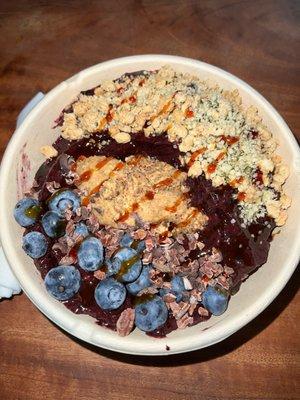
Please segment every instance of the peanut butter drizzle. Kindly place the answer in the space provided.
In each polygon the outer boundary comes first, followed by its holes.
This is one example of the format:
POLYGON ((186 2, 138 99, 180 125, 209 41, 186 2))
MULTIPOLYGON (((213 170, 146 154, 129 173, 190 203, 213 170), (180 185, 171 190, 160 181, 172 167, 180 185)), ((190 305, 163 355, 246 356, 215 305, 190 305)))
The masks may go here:
MULTIPOLYGON (((83 206, 87 206, 88 205, 90 201, 90 197, 98 192, 101 186, 101 184, 99 184, 91 190, 87 196, 83 198, 82 203, 83 206)), ((100 170, 102 168, 113 158, 110 157, 108 157, 98 162, 95 167, 96 170, 100 170)), ((86 158, 84 156, 81 156, 78 158, 79 162, 81 157, 82 157, 86 158)))
POLYGON ((187 218, 183 221, 177 224, 176 223, 176 227, 186 227, 190 222, 199 212, 197 209, 194 209, 187 218))
POLYGON ((114 112, 112 108, 113 107, 109 108, 109 110, 106 116, 106 120, 108 124, 109 123, 113 120, 114 114, 114 112))
POLYGON ((115 171, 121 170, 125 166, 123 162, 119 162, 109 174, 108 178, 104 180, 101 184, 97 185, 96 187, 91 190, 87 196, 83 198, 82 203, 82 205, 86 206, 89 204, 91 196, 95 194, 99 191, 103 184, 113 176, 115 171))
POLYGON ((97 193, 100 189, 102 184, 100 184, 95 187, 90 191, 89 196, 91 196, 97 193))
POLYGON ((221 139, 226 143, 229 145, 233 145, 235 143, 239 141, 239 137, 233 136, 231 136, 221 135, 221 139))
POLYGON ((192 110, 189 108, 188 107, 185 111, 185 116, 186 118, 190 118, 194 116, 194 114, 193 110, 192 110))
POLYGON ((242 177, 240 177, 229 182, 229 185, 233 187, 236 187, 238 184, 243 182, 244 181, 244 177, 240 176, 242 177))
POLYGON ((145 195, 144 194, 144 199, 147 200, 153 200, 155 196, 155 193, 152 191, 147 191, 145 195))
POLYGON ((212 173, 215 172, 215 171, 220 160, 225 157, 226 152, 223 152, 219 154, 215 161, 208 165, 207 170, 208 173, 212 173))
MULTIPOLYGON (((173 229, 177 227, 179 228, 182 227, 186 227, 191 221, 199 212, 199 210, 195 209, 194 209, 186 219, 179 223, 175 225, 173 229)), ((167 230, 165 231, 159 235, 159 240, 161 241, 165 240, 168 236, 170 232, 171 231, 167 230)), ((152 224, 151 226, 152 228, 156 228, 158 224, 152 224)))
POLYGON ((134 104, 136 102, 137 98, 136 99, 137 92, 134 92, 133 95, 130 96, 130 97, 122 99, 121 101, 121 105, 125 103, 129 103, 134 104))
POLYGON ((175 213, 176 212, 178 207, 186 197, 186 196, 184 193, 182 196, 177 199, 175 203, 171 206, 167 206, 166 205, 165 210, 170 212, 172 213, 175 213))
POLYGON ((125 213, 120 216, 117 220, 117 222, 122 222, 126 221, 129 217, 131 213, 137 211, 139 207, 139 204, 137 203, 133 203, 129 209, 125 211, 125 213))
POLYGON ((110 105, 107 113, 106 116, 101 119, 98 125, 97 130, 103 130, 106 124, 107 123, 111 122, 113 118, 114 114, 114 113, 112 105, 110 105))
POLYGON ((97 171, 98 170, 99 170, 103 168, 108 162, 112 160, 112 158, 110 157, 106 157, 108 158, 105 158, 97 163, 95 167, 97 171))
POLYGON ((169 230, 167 230, 163 232, 159 235, 159 240, 162 241, 163 241, 167 238, 169 234, 169 230))
MULTIPOLYGON (((181 173, 181 171, 177 170, 175 170, 171 177, 165 179, 160 181, 152 186, 153 189, 162 188, 160 187, 169 186, 181 173)), ((135 203, 131 206, 122 214, 120 216, 116 221, 117 222, 125 222, 129 217, 131 213, 137 211, 138 207, 139 209, 139 203, 135 203)), ((141 202, 147 201, 148 200, 152 200, 155 196, 155 192, 151 191, 147 191, 140 201, 141 202)))
POLYGON ((112 175, 113 177, 114 172, 119 170, 123 169, 125 165, 124 164, 123 162, 119 162, 113 170, 109 175, 109 179, 112 175))
MULTIPOLYGON (((158 113, 158 114, 152 116, 148 119, 152 122, 155 119, 161 115, 166 113, 167 112, 169 108, 172 103, 172 98, 171 100, 168 101, 162 108, 158 113)), ((171 97, 173 98, 175 96, 171 97)))
POLYGON ((162 188, 160 187, 168 186, 182 173, 178 170, 176 170, 172 175, 171 177, 165 179, 160 181, 153 186, 153 189, 162 188))
POLYGON ((131 103, 135 103, 136 101, 136 97, 137 96, 133 95, 129 97, 129 102, 131 103))
POLYGON ((138 164, 143 157, 140 155, 136 155, 138 156, 135 156, 130 160, 126 163, 129 165, 134 166, 138 165, 138 164))
POLYGON ((88 206, 88 205, 90 201, 90 196, 87 196, 83 198, 81 202, 82 206, 88 206))
POLYGON ((198 156, 204 153, 207 149, 204 147, 202 148, 201 148, 192 153, 192 154, 188 163, 188 166, 190 169, 195 162, 198 156))
POLYGON ((88 181, 91 177, 93 172, 92 170, 88 170, 84 172, 80 175, 79 180, 79 182, 83 182, 88 181))
POLYGON ((107 121, 105 116, 99 123, 97 128, 97 132, 99 129, 99 131, 103 130, 105 126, 107 121))
POLYGON ((244 201, 246 197, 246 194, 243 192, 239 192, 237 196, 238 201, 244 201))

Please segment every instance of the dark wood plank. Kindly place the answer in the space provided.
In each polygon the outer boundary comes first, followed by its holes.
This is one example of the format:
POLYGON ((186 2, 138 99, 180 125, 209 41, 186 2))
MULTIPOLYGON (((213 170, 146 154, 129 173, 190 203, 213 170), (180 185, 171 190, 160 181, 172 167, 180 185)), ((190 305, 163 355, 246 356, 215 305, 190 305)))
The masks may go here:
MULTIPOLYGON (((82 1, 2 0, 0 4, 0 154, 2 154, 14 129, 16 117, 24 104, 39 90, 47 92, 61 81, 87 66, 116 57, 135 54, 160 53, 183 55, 215 64, 237 75, 258 89, 281 113, 295 134, 300 139, 299 95, 300 57, 299 1, 238 1, 156 0, 82 1)), ((26 399, 113 399, 117 400, 150 399, 296 399, 300 399, 299 372, 299 311, 300 297, 297 293, 299 277, 298 272, 271 306, 253 322, 222 343, 193 353, 168 357, 149 358, 120 355, 97 349, 72 339, 40 314, 24 295, 0 302, 0 398, 5 400, 26 399)))

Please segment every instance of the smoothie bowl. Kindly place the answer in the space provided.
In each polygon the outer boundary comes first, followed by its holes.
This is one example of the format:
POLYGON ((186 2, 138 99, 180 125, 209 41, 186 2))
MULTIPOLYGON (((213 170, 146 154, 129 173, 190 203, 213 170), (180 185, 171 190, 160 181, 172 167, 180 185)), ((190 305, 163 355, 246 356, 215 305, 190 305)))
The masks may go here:
POLYGON ((45 315, 72 335, 98 346, 126 353, 152 355, 190 351, 221 341, 253 319, 277 296, 297 266, 300 240, 297 207, 299 203, 299 148, 287 125, 267 101, 245 83, 221 70, 201 62, 178 57, 149 55, 124 58, 106 62, 85 70, 56 87, 40 102, 14 134, 4 156, 1 171, 1 241, 8 261, 26 294, 45 315))

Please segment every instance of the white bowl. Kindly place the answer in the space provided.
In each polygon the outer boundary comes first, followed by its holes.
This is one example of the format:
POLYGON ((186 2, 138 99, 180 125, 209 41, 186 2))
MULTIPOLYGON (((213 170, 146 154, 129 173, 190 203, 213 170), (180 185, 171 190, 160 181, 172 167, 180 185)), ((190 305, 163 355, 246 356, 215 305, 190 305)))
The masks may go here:
POLYGON ((283 288, 297 266, 300 250, 300 234, 299 213, 297 207, 300 203, 300 155, 298 145, 288 126, 277 112, 263 97, 247 84, 234 76, 220 69, 202 62, 181 57, 161 55, 143 55, 117 59, 99 64, 81 72, 59 85, 47 94, 43 100, 34 108, 14 134, 6 150, 2 163, 0 181, 0 225, 1 239, 5 254, 14 273, 18 279, 24 291, 36 306, 52 321, 71 334, 94 345, 119 352, 144 355, 161 355, 185 352, 205 347, 221 341, 238 330, 262 312, 283 288), (248 279, 243 284, 239 292, 231 298, 228 309, 223 315, 184 330, 178 330, 161 339, 154 339, 137 330, 125 338, 121 338, 114 332, 97 325, 91 317, 74 314, 47 294, 40 276, 30 258, 25 255, 21 247, 22 230, 15 222, 12 215, 13 208, 18 199, 18 193, 29 185, 37 169, 44 160, 39 151, 42 145, 53 143, 59 134, 59 129, 52 130, 53 122, 64 108, 82 91, 96 86, 104 79, 113 79, 129 71, 156 69, 168 63, 177 71, 186 72, 217 83, 225 89, 238 89, 242 97, 244 105, 256 105, 266 124, 280 143, 279 152, 290 166, 290 176, 286 185, 286 190, 293 200, 287 223, 276 236, 272 243, 267 263, 248 279), (166 350, 167 345, 171 350, 166 350))

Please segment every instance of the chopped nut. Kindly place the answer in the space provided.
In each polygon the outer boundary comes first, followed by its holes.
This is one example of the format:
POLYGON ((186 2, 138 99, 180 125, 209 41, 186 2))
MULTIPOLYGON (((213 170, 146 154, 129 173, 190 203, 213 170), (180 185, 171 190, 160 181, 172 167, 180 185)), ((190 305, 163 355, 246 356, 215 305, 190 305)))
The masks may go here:
POLYGON ((120 132, 115 135, 114 136, 114 140, 115 138, 116 142, 121 143, 126 143, 130 142, 131 138, 131 137, 128 133, 124 132, 120 132))
POLYGON ((175 302, 171 302, 173 303, 170 303, 170 307, 174 316, 176 320, 180 319, 184 314, 186 314, 190 306, 190 304, 188 303, 180 302, 179 304, 175 302))
POLYGON ((178 329, 185 329, 188 325, 192 325, 193 321, 193 319, 192 317, 188 315, 184 315, 184 316, 180 318, 180 319, 176 321, 178 329))
POLYGON ((129 335, 132 330, 134 325, 135 311, 134 309, 128 308, 123 311, 118 319, 116 326, 118 334, 123 337, 129 335))
POLYGON ((208 310, 202 307, 199 307, 198 310, 199 315, 204 316, 209 316, 209 314, 208 310))
POLYGON ((185 289, 188 290, 192 290, 193 287, 192 287, 191 283, 187 277, 183 277, 183 281, 185 289))
POLYGON ((50 158, 56 157, 58 155, 58 151, 52 146, 46 145, 47 146, 42 146, 40 150, 41 152, 47 159, 50 158))
POLYGON ((94 272, 95 279, 96 277, 98 280, 102 280, 105 279, 106 275, 104 271, 100 270, 98 270, 94 272))

